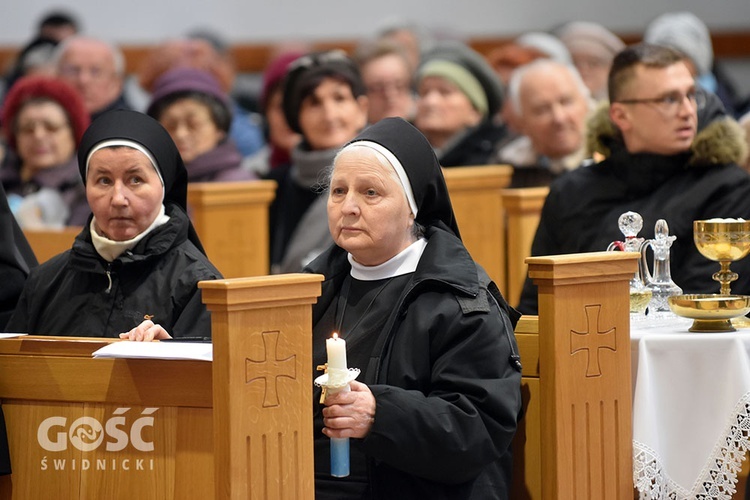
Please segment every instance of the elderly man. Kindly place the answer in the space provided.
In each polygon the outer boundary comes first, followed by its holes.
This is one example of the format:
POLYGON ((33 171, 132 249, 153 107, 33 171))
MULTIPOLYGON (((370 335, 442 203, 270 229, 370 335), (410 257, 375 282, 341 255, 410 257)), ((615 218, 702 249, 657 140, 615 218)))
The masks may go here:
MULTIPOLYGON (((696 84, 681 54, 669 48, 642 44, 626 48, 615 57, 609 77, 610 107, 601 109, 607 115, 591 122, 600 125, 589 133, 596 139, 595 149, 606 157, 601 163, 578 169, 561 176, 551 186, 532 247, 532 255, 562 254, 605 250, 610 242, 624 239, 616 224, 620 215, 628 210, 640 213, 644 221, 641 237, 653 239, 655 222, 664 218, 676 239, 671 248, 671 277, 687 293, 717 293, 719 285, 712 280, 712 273, 718 271, 718 264, 703 257, 693 243, 693 221, 717 217, 750 218, 750 176, 736 164, 744 153, 742 130, 735 121, 722 115, 723 108, 715 95, 696 90, 696 84)), ((750 294, 750 260, 746 259, 732 266, 740 277, 732 286, 733 293, 750 294)), ((527 279, 519 308, 525 313, 534 313, 537 308, 537 291, 527 279)))
POLYGON ((56 58, 56 66, 57 74, 79 91, 92 120, 96 118, 107 111, 118 109, 130 109, 123 95, 124 69, 124 58, 119 49, 104 41, 90 37, 74 36, 63 41, 57 49, 56 58))
POLYGON ((591 106, 588 90, 574 66, 547 59, 538 59, 513 71, 509 86, 509 96, 514 116, 513 124, 523 134, 501 148, 498 153, 498 162, 512 164, 515 168, 512 187, 546 185, 563 172, 574 169, 581 165, 585 158, 584 151, 586 122, 591 106))

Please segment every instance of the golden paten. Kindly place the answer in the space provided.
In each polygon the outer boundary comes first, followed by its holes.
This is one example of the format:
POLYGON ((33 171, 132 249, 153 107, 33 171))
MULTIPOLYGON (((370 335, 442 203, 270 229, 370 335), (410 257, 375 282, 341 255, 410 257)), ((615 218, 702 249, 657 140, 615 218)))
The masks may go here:
POLYGON ((670 309, 677 315, 693 319, 693 323, 688 331, 695 332, 727 332, 736 331, 730 319, 740 317, 750 312, 750 296, 742 295, 696 294, 676 295, 668 298, 670 309))

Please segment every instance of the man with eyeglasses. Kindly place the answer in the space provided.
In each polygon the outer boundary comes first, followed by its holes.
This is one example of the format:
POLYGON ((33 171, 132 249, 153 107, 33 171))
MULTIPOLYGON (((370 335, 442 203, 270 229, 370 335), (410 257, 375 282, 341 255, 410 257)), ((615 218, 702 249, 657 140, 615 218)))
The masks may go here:
MULTIPOLYGON (((747 150, 740 126, 726 114, 717 96, 696 88, 696 84, 681 54, 669 48, 646 44, 627 47, 615 57, 608 80, 611 103, 589 121, 589 148, 605 159, 599 163, 577 169, 558 178, 551 186, 532 247, 532 255, 564 254, 605 250, 610 242, 623 239, 617 224, 619 216, 626 211, 635 211, 643 217, 643 229, 639 236, 652 239, 657 219, 666 219, 671 234, 677 237, 671 248, 671 271, 673 279, 687 293, 718 293, 718 286, 711 276, 719 267, 698 253, 693 241, 693 221, 712 218, 750 218, 750 175, 738 166, 747 150)), ((732 265, 740 278, 732 284, 732 292, 740 294, 750 293, 750 258, 732 265)), ((537 312, 537 288, 527 279, 519 307, 523 313, 532 314, 537 312)))
POLYGON ((124 73, 124 58, 120 50, 114 46, 102 40, 81 36, 75 36, 66 39, 58 46, 55 56, 55 64, 57 75, 70 84, 79 92, 83 99, 87 110, 93 120, 105 112, 116 109, 132 109, 123 96, 124 73))

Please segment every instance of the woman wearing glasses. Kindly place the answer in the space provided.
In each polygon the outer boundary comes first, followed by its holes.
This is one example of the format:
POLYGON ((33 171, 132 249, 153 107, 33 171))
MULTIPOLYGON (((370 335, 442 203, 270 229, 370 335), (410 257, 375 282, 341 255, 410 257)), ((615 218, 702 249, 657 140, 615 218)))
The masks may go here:
POLYGON ((44 227, 70 225, 83 225, 90 212, 76 164, 76 150, 89 121, 82 99, 74 89, 62 81, 51 77, 31 76, 18 80, 7 95, 2 112, 3 129, 8 148, 0 172, 0 178, 8 196, 11 208, 23 227, 44 227))
POLYGON ((153 87, 152 100, 146 112, 163 125, 174 141, 184 162, 190 182, 230 181, 249 180, 256 178, 253 173, 241 167, 242 156, 236 144, 229 136, 229 131, 232 120, 231 106, 228 95, 222 90, 219 82, 210 72, 194 68, 176 68, 166 72, 157 79, 153 87))
POLYGON ((365 88, 356 65, 341 50, 304 55, 290 65, 284 82, 283 107, 285 117, 291 129, 302 135, 303 139, 292 151, 290 164, 273 170, 269 177, 278 182, 277 196, 272 206, 270 216, 272 273, 299 272, 308 263, 332 243, 326 220, 326 196, 321 193, 321 175, 331 164, 338 149, 354 138, 367 122, 368 103, 365 88))

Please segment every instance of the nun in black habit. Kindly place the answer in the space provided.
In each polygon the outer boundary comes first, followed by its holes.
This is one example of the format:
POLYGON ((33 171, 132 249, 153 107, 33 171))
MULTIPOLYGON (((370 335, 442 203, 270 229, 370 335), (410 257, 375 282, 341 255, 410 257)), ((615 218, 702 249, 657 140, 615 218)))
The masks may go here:
MULTIPOLYGON (((0 326, 5 326, 16 305, 30 270, 37 265, 37 261, 30 246, 26 240, 9 207, 5 191, 0 184, 0 284, 0 326)), ((0 406, 0 475, 10 474, 11 470, 4 416, 0 406)))
POLYGON ((0 327, 4 327, 8 321, 15 307, 27 277, 31 269, 37 265, 37 260, 23 233, 10 209, 4 188, 0 184, 0 284, 0 327))
POLYGON ((314 308, 314 367, 326 362, 325 340, 335 332, 346 341, 348 366, 362 369, 358 381, 351 382, 351 391, 328 396, 324 405, 315 405, 315 445, 316 498, 441 499, 508 499, 511 469, 511 443, 521 411, 520 364, 513 329, 519 315, 506 302, 484 270, 474 262, 461 241, 442 172, 428 141, 416 128, 400 118, 388 118, 373 125, 344 147, 333 162, 327 208, 330 232, 336 243, 308 266, 305 271, 325 275, 322 296, 314 308), (351 437, 351 474, 344 479, 330 476, 329 437, 351 437))
POLYGON ((78 151, 79 166, 92 214, 71 249, 51 259, 32 271, 7 328, 14 331, 45 335, 111 337, 141 340, 191 336, 210 337, 210 316, 201 301, 197 281, 222 278, 220 273, 208 260, 187 214, 187 173, 176 146, 164 128, 154 119, 135 111, 117 110, 106 113, 92 123, 85 133, 78 151))

